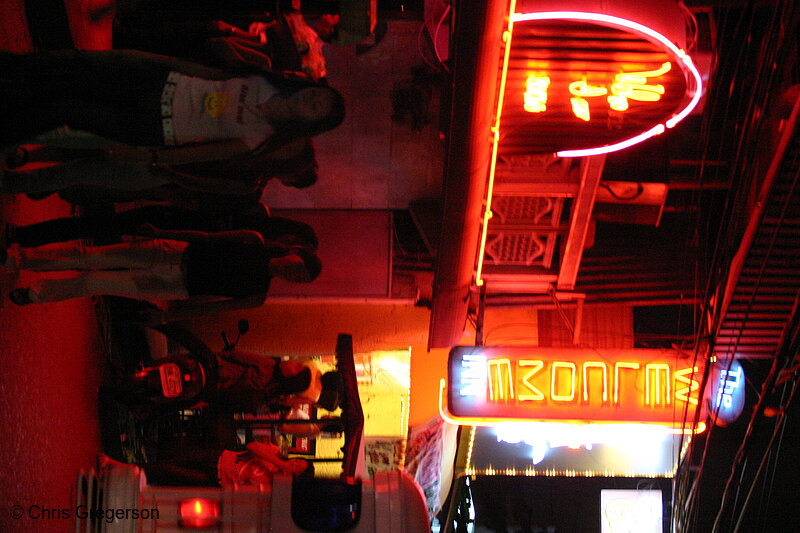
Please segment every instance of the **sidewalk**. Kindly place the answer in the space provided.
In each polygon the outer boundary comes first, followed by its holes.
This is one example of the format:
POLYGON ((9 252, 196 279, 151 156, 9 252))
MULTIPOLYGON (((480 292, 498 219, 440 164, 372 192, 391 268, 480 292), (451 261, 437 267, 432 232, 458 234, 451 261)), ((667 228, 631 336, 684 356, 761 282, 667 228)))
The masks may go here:
MULTIPOLYGON (((97 410, 97 393, 104 351, 96 314, 90 299, 83 299, 43 306, 15 307, 2 296, 0 308, 0 465, 0 528, 3 533, 65 533, 72 530, 72 521, 53 511, 49 520, 43 510, 70 509, 77 470, 93 466, 100 444, 97 410), (20 519, 12 519, 10 510, 17 504, 27 513, 20 519)), ((0 49, 21 53, 49 47, 74 47, 86 49, 108 49, 111 43, 111 15, 107 2, 96 0, 67 0, 65 6, 49 0, 29 0, 28 10, 23 0, 0 0, 0 12, 4 13, 0 27, 0 49)), ((38 201, 0 194, 0 214, 2 220, 22 224, 70 215, 70 205, 55 198, 38 201)), ((4 290, 14 281, 6 272, 0 271, 4 290)), ((31 275, 25 274, 17 283, 26 284, 31 275)))

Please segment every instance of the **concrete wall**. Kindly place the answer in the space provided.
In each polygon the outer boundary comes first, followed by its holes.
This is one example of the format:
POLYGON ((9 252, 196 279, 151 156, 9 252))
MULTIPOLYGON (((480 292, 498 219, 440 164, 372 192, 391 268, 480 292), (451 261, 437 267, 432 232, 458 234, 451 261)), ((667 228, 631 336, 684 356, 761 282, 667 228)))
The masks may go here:
POLYGON ((429 314, 427 309, 405 305, 335 304, 318 300, 314 302, 289 305, 285 303, 268 303, 258 309, 218 314, 193 321, 192 329, 214 348, 221 347, 219 332, 224 329, 234 333, 238 318, 248 318, 252 329, 242 340, 240 348, 264 354, 298 356, 334 354, 336 338, 340 332, 353 335, 354 352, 359 353, 374 351, 411 348, 411 425, 436 415, 438 399, 438 380, 446 374, 447 350, 427 351, 427 337, 429 314))
MULTIPOLYGON (((429 309, 407 305, 354 303, 350 304, 330 303, 319 300, 292 304, 269 302, 257 309, 214 315, 192 321, 192 329, 214 348, 221 347, 219 332, 224 329, 231 333, 235 331, 237 319, 248 318, 252 328, 239 344, 241 348, 264 354, 282 356, 300 356, 334 354, 337 334, 342 333, 352 334, 355 353, 411 348, 411 402, 410 425, 421 423, 438 413, 439 380, 447 375, 447 349, 427 350, 429 315, 429 309)), ((491 310, 486 317, 485 330, 488 343, 506 345, 519 344, 536 345, 538 335, 537 312, 531 308, 507 308, 491 310)), ((470 345, 475 343, 473 327, 469 323, 460 344, 470 345)))
POLYGON ((347 117, 337 129, 314 138, 321 177, 315 186, 304 190, 291 189, 274 182, 269 185, 263 197, 264 204, 277 208, 405 209, 410 200, 423 197, 439 197, 441 185, 443 150, 436 126, 438 103, 436 94, 431 105, 432 121, 422 132, 416 132, 406 125, 394 124, 391 120, 392 109, 391 92, 397 82, 410 78, 412 66, 424 64, 418 45, 421 21, 389 21, 387 34, 381 42, 361 55, 356 55, 356 45, 325 47, 330 85, 342 92, 347 104, 347 117))

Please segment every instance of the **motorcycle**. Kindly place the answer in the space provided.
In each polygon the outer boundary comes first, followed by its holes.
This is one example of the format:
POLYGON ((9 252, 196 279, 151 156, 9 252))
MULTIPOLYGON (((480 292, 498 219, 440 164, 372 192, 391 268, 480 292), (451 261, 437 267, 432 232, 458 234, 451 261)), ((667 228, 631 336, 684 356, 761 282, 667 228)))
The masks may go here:
MULTIPOLYGON (((216 390, 216 355, 205 343, 185 329, 169 324, 152 327, 187 349, 190 355, 172 355, 161 358, 151 358, 145 328, 127 321, 117 321, 109 333, 109 367, 111 371, 99 393, 101 424, 104 451, 113 458, 124 462, 139 463, 157 460, 159 451, 169 446, 180 446, 180 442, 189 440, 202 444, 210 444, 221 438, 217 433, 213 403, 216 390)), ((237 324, 238 333, 231 343, 225 331, 220 334, 225 350, 232 350, 249 328, 249 321, 242 319, 237 324)), ((129 304, 113 302, 116 306, 129 304)))
MULTIPOLYGON (((191 355, 175 355, 142 363, 135 371, 121 376, 117 385, 118 394, 125 402, 133 405, 166 406, 188 406, 201 400, 203 395, 215 381, 216 365, 216 357, 205 344, 187 331, 168 325, 153 327, 177 341, 190 351, 191 355)), ((249 322, 242 318, 237 325, 237 338, 231 343, 225 331, 220 333, 224 346, 223 351, 230 351, 237 345, 243 335, 249 331, 249 322)))

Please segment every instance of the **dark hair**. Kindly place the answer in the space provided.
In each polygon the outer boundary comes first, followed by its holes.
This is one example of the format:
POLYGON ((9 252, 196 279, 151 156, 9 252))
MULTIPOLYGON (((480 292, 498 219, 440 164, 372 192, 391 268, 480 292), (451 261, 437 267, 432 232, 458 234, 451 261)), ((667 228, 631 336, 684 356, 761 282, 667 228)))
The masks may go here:
POLYGON ((281 396, 300 393, 308 388, 311 383, 311 373, 310 369, 306 367, 296 374, 289 376, 283 376, 281 375, 275 392, 281 396))
POLYGON ((313 281, 320 275, 322 268, 322 264, 316 253, 304 247, 296 246, 291 249, 302 260, 309 274, 309 281, 313 281))
POLYGON ((266 240, 282 242, 282 238, 289 236, 293 238, 295 242, 284 242, 285 245, 292 246, 299 245, 313 252, 317 250, 318 246, 318 238, 313 228, 306 223, 288 218, 276 216, 271 216, 263 220, 263 227, 262 234, 266 240))
POLYGON ((275 176, 297 173, 306 169, 316 164, 316 160, 315 147, 312 139, 308 138, 298 138, 296 142, 303 142, 301 149, 295 154, 288 157, 276 157, 274 152, 267 154, 265 164, 268 168, 266 170, 270 175, 275 176))
POLYGON ((271 178, 284 176, 301 174, 316 165, 314 143, 309 139, 305 139, 303 146, 297 154, 286 158, 274 157, 274 151, 268 151, 258 148, 255 152, 226 159, 199 163, 184 164, 174 167, 180 171, 199 176, 217 179, 230 179, 253 184, 254 188, 260 192, 271 178))
POLYGON ((314 164, 314 166, 296 174, 282 176, 281 179, 286 178, 290 178, 290 181, 283 183, 286 185, 300 189, 307 188, 315 184, 318 179, 318 166, 314 164))

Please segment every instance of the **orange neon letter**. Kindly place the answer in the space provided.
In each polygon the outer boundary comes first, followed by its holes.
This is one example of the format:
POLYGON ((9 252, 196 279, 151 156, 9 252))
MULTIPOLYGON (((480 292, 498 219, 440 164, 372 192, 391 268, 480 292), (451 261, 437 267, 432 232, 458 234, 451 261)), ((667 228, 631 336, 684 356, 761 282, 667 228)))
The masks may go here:
POLYGON ((608 375, 607 366, 605 362, 590 361, 583 364, 583 401, 587 402, 589 397, 588 386, 589 382, 588 377, 588 373, 591 368, 601 369, 603 378, 602 385, 602 398, 605 403, 608 399, 608 375))
POLYGON ((524 110, 533 113, 537 113, 545 111, 548 97, 547 91, 550 84, 550 78, 546 76, 537 76, 532 74, 528 76, 526 83, 526 90, 523 96, 524 110))
POLYGON ((490 401, 514 399, 514 394, 513 383, 510 359, 494 359, 487 362, 488 367, 487 369, 488 375, 489 391, 490 401))
POLYGON ((526 387, 529 393, 524 394, 520 390, 517 397, 521 401, 540 401, 545 399, 545 396, 543 392, 532 384, 530 380, 544 367, 544 361, 540 360, 518 360, 518 367, 533 367, 522 377, 521 381, 522 385, 526 387))
POLYGON ((693 392, 699 389, 699 382, 692 378, 692 374, 698 372, 699 368, 695 366, 696 367, 689 367, 680 370, 676 370, 674 374, 676 381, 688 384, 688 386, 678 389, 676 386, 675 396, 676 400, 687 402, 693 405, 698 405, 698 399, 692 396, 693 392))
POLYGON ((611 86, 611 95, 606 98, 611 108, 617 111, 624 111, 628 109, 628 99, 639 101, 650 102, 659 101, 665 92, 664 86, 659 84, 653 85, 648 83, 648 78, 660 76, 671 70, 671 62, 664 62, 660 68, 656 70, 625 73, 624 72, 616 75, 611 86))
POLYGON ((570 83, 569 86, 569 91, 573 96, 570 100, 572 108, 573 114, 580 119, 584 121, 589 121, 591 117, 588 102, 585 98, 601 96, 605 95, 608 91, 605 87, 589 85, 584 77, 584 79, 570 83))
POLYGON ((575 387, 576 367, 575 363, 569 362, 557 361, 553 363, 551 371, 551 397, 553 401, 566 402, 574 400, 575 396, 575 387), (557 394, 557 376, 559 368, 569 369, 570 374, 570 394, 557 394))
POLYGON ((663 404, 667 405, 671 403, 671 389, 670 366, 665 363, 648 363, 645 368, 646 392, 645 405, 654 405, 663 404), (662 373, 663 371, 664 393, 662 395, 662 373), (651 397, 651 391, 655 387, 655 397, 651 397))
POLYGON ((624 362, 616 362, 615 366, 613 403, 618 405, 619 401, 619 392, 621 380, 620 378, 621 370, 625 369, 636 370, 640 368, 640 363, 624 362))

